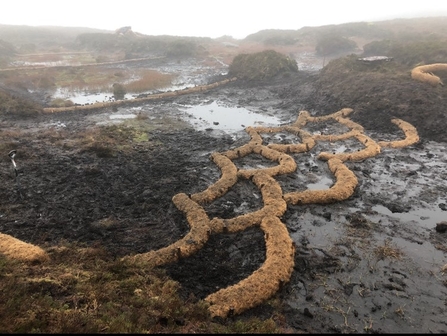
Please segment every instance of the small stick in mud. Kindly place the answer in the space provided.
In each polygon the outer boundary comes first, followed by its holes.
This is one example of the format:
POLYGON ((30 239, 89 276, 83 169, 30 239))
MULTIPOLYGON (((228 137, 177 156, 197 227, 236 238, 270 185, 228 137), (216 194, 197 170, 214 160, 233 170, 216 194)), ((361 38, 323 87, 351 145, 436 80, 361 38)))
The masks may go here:
POLYGON ((11 150, 8 154, 9 158, 10 157, 15 173, 15 178, 17 187, 17 191, 20 197, 20 199, 23 199, 23 194, 22 196, 19 180, 19 174, 17 168, 14 158, 17 153, 17 151, 15 150, 11 150))

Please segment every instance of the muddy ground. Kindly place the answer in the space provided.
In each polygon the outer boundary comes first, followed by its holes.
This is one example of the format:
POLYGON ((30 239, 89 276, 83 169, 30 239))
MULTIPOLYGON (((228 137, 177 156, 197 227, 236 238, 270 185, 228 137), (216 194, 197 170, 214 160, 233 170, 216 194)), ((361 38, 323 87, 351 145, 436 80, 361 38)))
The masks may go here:
MULTIPOLYGON (((81 242, 91 246, 104 246, 118 258, 162 248, 182 238, 189 230, 185 216, 173 205, 172 198, 177 193, 193 194, 204 190, 218 180, 221 172, 210 159, 210 154, 242 146, 251 139, 244 130, 230 134, 211 127, 205 131, 197 131, 185 116, 183 106, 215 101, 227 106, 241 106, 258 113, 279 116, 283 124, 293 123, 302 109, 314 115, 327 115, 345 107, 354 108, 353 120, 365 127, 365 133, 375 140, 389 141, 403 138, 403 133, 389 121, 395 112, 390 102, 387 112, 374 114, 364 108, 357 108, 358 101, 337 97, 322 90, 318 71, 301 71, 296 74, 257 84, 237 81, 207 92, 110 110, 66 112, 24 120, 8 118, 1 119, 2 136, 10 136, 10 147, 18 150, 15 159, 20 174, 17 182, 7 153, 3 153, 0 168, 0 232, 45 248, 68 242, 81 242), (80 146, 79 137, 110 121, 110 114, 136 112, 140 118, 122 121, 122 124, 149 123, 148 141, 136 142, 130 140, 107 155, 98 155, 97 151, 80 146)), ((295 332, 324 333, 441 333, 447 331, 447 276, 445 272, 447 234, 436 230, 437 223, 447 220, 447 158, 445 137, 434 138, 439 132, 428 132, 431 124, 446 130, 446 119, 430 118, 430 114, 418 119, 399 110, 399 117, 406 121, 419 120, 414 126, 421 130, 419 143, 403 148, 383 148, 378 156, 359 162, 346 162, 360 181, 352 197, 340 203, 290 206, 282 219, 296 244, 295 265, 291 279, 273 298, 233 319, 255 316, 266 318, 279 313, 285 316, 285 323, 295 332)), ((184 297, 202 299, 221 288, 237 283, 259 268, 265 259, 264 233, 259 229, 253 228, 242 232, 212 235, 206 246, 195 255, 164 267, 172 278, 181 283, 184 297)), ((320 152, 358 151, 361 146, 351 139, 340 142, 320 142, 308 153, 293 155, 298 167, 296 173, 276 176, 284 192, 311 188, 328 189, 334 181, 325 162, 316 158, 320 152)), ((231 218, 261 208, 262 202, 259 191, 250 181, 240 181, 226 195, 205 207, 209 217, 231 218)), ((308 125, 307 131, 338 134, 347 131, 336 123, 308 125)), ((259 156, 251 155, 235 162, 238 167, 264 167, 272 164, 259 156)), ((265 134, 264 143, 300 142, 290 134, 265 134)), ((404 93, 389 89, 386 94, 404 101, 415 95, 413 86, 404 93)))

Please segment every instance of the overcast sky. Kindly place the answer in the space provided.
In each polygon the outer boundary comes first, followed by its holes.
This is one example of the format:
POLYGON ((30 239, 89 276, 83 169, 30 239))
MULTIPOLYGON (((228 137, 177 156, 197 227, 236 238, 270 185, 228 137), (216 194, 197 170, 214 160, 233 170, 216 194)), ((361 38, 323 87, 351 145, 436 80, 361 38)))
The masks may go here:
POLYGON ((377 21, 400 18, 439 16, 447 16, 447 0, 400 1, 394 0, 276 0, 272 1, 264 0, 150 0, 76 0, 72 1, 60 0, 10 0, 2 1, 0 13, 0 24, 38 26, 88 27, 112 30, 125 26, 131 26, 133 31, 149 35, 195 36, 216 38, 227 34, 237 39, 242 39, 249 35, 265 29, 289 29, 296 30, 306 26, 317 26, 366 21, 377 21))

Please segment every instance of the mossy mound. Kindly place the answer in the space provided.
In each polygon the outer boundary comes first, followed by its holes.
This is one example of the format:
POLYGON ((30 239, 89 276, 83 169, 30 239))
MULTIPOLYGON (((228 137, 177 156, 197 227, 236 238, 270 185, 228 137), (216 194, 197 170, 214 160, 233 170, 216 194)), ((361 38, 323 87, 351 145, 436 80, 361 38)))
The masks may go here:
POLYGON ((0 90, 0 115, 6 116, 27 117, 31 117, 41 113, 42 111, 42 107, 36 103, 31 101, 8 93, 0 90))
POLYGON ((245 80, 267 80, 281 73, 298 72, 298 66, 296 60, 286 56, 273 50, 266 50, 261 52, 250 54, 240 54, 235 57, 229 68, 229 76, 245 80))

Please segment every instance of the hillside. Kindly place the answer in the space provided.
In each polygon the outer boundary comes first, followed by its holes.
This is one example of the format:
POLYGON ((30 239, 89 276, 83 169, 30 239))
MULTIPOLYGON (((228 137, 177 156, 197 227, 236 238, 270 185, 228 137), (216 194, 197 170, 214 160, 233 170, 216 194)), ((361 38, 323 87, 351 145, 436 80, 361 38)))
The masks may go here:
MULTIPOLYGON (((343 37, 358 41, 360 47, 367 41, 390 39, 391 40, 414 41, 430 38, 447 38, 447 17, 435 17, 433 18, 398 19, 388 21, 368 22, 357 22, 335 25, 330 25, 315 27, 305 27, 295 30, 262 30, 254 33, 241 40, 231 39, 234 44, 259 43, 269 46, 279 45, 300 47, 307 46, 315 46, 322 37, 329 34, 343 37)), ((37 50, 41 49, 57 47, 73 48, 75 40, 82 34, 87 38, 89 34, 102 34, 106 38, 120 30, 127 27, 117 27, 117 31, 110 31, 81 27, 76 28, 64 27, 39 27, 4 25, 0 25, 0 40, 10 43, 19 50, 34 45, 37 50)), ((152 39, 161 40, 179 39, 178 37, 145 35, 135 31, 131 36, 138 36, 152 44, 152 39)), ((209 38, 185 38, 191 40, 209 40, 209 38)), ((222 42, 223 37, 214 41, 222 42)))

